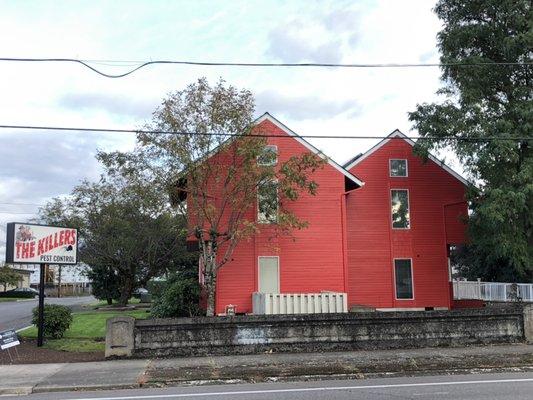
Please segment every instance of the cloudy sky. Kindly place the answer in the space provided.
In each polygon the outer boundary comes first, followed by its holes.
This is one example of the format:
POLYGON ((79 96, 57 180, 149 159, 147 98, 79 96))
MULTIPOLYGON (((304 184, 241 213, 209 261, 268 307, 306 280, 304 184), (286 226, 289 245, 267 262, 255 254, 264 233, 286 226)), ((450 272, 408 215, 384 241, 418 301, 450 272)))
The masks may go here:
MULTIPOLYGON (((105 71, 117 73, 127 70, 129 66, 106 65, 106 60, 142 61, 159 59, 240 62, 414 63, 437 62, 436 35, 442 25, 431 10, 435 3, 429 0, 267 1, 37 1, 0 1, 0 57, 58 57, 100 60, 92 65, 105 71)), ((415 136, 406 115, 417 103, 434 100, 440 74, 438 68, 386 69, 309 69, 151 66, 123 79, 106 79, 78 65, 52 64, 18 64, 0 63, 0 124, 134 128, 146 121, 165 94, 205 75, 213 83, 220 77, 237 86, 251 89, 256 97, 258 116, 267 110, 299 134, 385 135, 397 128, 415 136)), ((97 149, 129 149, 134 143, 133 135, 11 131, 4 129, 0 131, 0 254, 3 253, 5 222, 30 218, 40 204, 55 196, 66 194, 80 179, 96 179, 100 170, 93 156, 97 149)), ((370 140, 316 140, 310 140, 335 160, 343 162, 372 145, 370 140)))

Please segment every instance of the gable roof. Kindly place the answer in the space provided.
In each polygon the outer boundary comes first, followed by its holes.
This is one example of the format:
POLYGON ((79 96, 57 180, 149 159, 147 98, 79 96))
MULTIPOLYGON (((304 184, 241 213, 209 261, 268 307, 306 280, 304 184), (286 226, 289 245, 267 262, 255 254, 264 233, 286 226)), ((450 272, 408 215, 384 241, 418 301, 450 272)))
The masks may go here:
POLYGON ((364 182, 351 173, 344 167, 337 163, 314 146, 282 123, 270 114, 266 112, 255 120, 253 124, 257 125, 266 120, 270 121, 272 123, 282 130, 301 144, 309 150, 319 156, 327 159, 329 165, 330 165, 342 174, 347 178, 359 186, 363 186, 364 182))
MULTIPOLYGON (((346 162, 343 167, 348 170, 352 168, 368 157, 386 144, 391 140, 398 140, 396 138, 400 138, 412 146, 414 146, 416 143, 400 131, 396 129, 384 139, 375 145, 366 152, 355 157, 346 162)), ((453 176, 467 186, 473 185, 458 173, 445 164, 437 158, 431 154, 428 154, 428 158, 453 176)))

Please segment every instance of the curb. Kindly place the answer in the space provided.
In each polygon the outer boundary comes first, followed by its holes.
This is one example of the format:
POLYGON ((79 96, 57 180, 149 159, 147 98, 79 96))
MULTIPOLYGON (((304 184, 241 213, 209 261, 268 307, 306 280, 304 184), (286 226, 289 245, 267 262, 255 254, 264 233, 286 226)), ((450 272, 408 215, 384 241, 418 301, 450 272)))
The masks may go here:
POLYGON ((0 388, 0 396, 11 395, 28 395, 34 393, 75 392, 106 390, 115 390, 190 386, 225 385, 233 384, 246 383, 289 382, 298 382, 328 380, 360 380, 380 378, 415 376, 472 374, 489 373, 514 372, 529 372, 533 371, 533 365, 526 366, 500 367, 489 368, 443 369, 412 371, 402 371, 404 372, 393 371, 374 373, 336 374, 299 375, 279 377, 273 376, 266 376, 262 379, 252 379, 248 378, 236 379, 207 379, 155 381, 144 383, 95 385, 77 386, 47 386, 0 388))
POLYGON ((17 333, 21 332, 30 328, 34 326, 35 325, 28 325, 28 326, 21 328, 15 331, 17 333))
MULTIPOLYGON (((136 383, 134 384, 119 384, 97 385, 75 386, 42 386, 36 385, 30 393, 44 393, 61 392, 84 391, 109 390, 137 389, 138 389, 142 386, 136 383)), ((29 394, 28 392, 23 394, 29 394)))
POLYGON ((489 373, 533 372, 533 365, 525 365, 523 366, 495 367, 490 367, 484 368, 480 367, 448 369, 428 369, 424 370, 372 372, 368 373, 332 374, 298 375, 284 376, 265 376, 261 378, 256 377, 230 378, 225 379, 221 378, 217 379, 210 378, 202 379, 176 380, 153 380, 139 386, 142 388, 157 388, 168 387, 191 386, 222 385, 231 384, 281 382, 279 383, 330 380, 361 380, 381 378, 413 377, 420 376, 445 375, 461 375, 489 373))
POLYGON ((28 395, 32 393, 33 386, 28 386, 26 387, 15 387, 9 388, 11 387, 0 388, 0 396, 15 395, 28 395))

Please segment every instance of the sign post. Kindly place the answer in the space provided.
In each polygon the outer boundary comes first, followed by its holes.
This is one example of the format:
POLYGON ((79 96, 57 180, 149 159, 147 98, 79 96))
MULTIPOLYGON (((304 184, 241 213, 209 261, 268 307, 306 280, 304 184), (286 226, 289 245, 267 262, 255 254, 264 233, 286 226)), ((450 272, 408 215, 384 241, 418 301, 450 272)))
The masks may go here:
POLYGON ((48 264, 67 265, 73 265, 78 263, 78 233, 76 229, 63 227, 58 227, 26 223, 7 223, 6 258, 6 264, 40 264, 39 302, 38 307, 38 337, 37 344, 40 348, 43 344, 44 334, 44 292, 46 268, 48 264))
POLYGON ((44 292, 45 278, 46 264, 40 263, 40 277, 39 290, 38 313, 38 330, 37 347, 43 347, 44 327, 44 292))

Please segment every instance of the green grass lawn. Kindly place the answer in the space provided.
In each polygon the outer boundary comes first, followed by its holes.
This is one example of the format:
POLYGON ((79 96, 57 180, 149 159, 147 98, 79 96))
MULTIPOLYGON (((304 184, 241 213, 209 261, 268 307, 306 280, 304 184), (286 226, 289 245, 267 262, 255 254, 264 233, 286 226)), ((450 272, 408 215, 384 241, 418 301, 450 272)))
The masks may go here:
POLYGON ((0 302, 7 302, 21 300, 27 300, 25 299, 16 298, 0 297, 0 298, 0 302))
MULTIPOLYGON (((88 307, 93 309, 103 307, 107 307, 108 305, 106 300, 101 300, 87 305, 88 307)), ((128 305, 137 304, 141 303, 140 302, 140 299, 132 298, 128 300, 128 305)), ((113 301, 113 305, 117 305, 117 301, 113 301)))
MULTIPOLYGON (((105 347, 104 339, 105 339, 106 320, 111 317, 128 315, 138 319, 148 318, 150 314, 143 310, 134 310, 122 312, 117 311, 101 312, 96 311, 73 313, 73 322, 62 339, 52 340, 53 339, 46 340, 45 347, 58 350, 82 352, 85 351, 103 351, 105 347)), ((37 328, 34 326, 20 332, 20 336, 26 338, 37 338, 37 328)))

